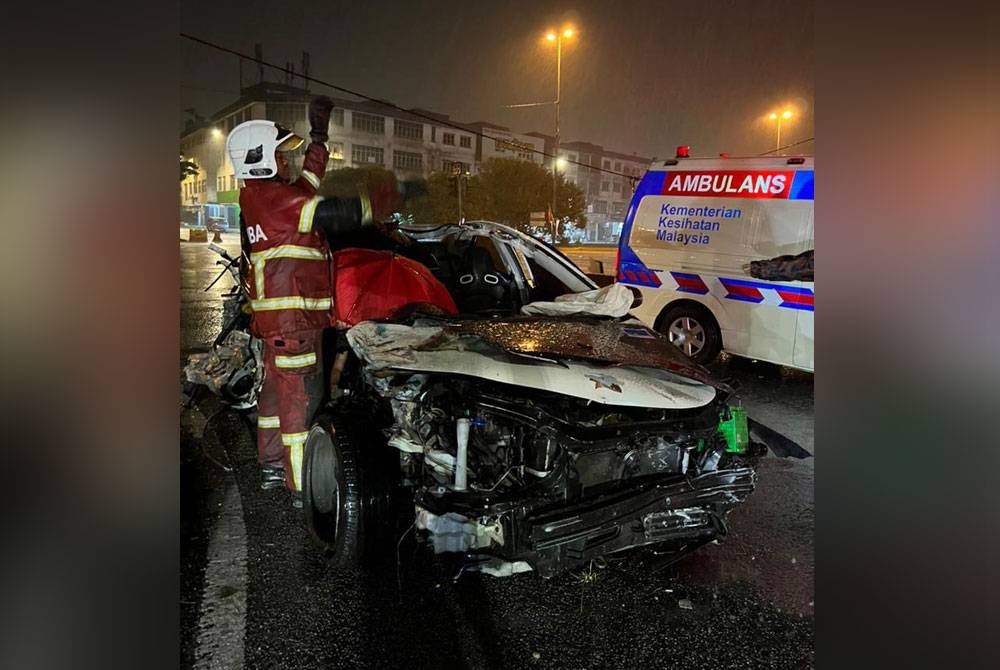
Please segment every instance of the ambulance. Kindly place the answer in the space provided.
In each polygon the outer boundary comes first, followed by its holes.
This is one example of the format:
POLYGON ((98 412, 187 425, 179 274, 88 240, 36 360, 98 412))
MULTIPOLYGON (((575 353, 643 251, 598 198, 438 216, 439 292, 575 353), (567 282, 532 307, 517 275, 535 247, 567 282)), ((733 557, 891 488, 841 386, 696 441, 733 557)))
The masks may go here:
POLYGON ((624 220, 618 248, 617 281, 638 288, 643 300, 631 313, 663 334, 695 361, 707 365, 720 351, 808 371, 814 370, 814 282, 761 281, 750 276, 743 269, 751 260, 763 260, 814 249, 814 157, 687 158, 687 147, 678 147, 677 158, 653 163, 637 186, 624 220))

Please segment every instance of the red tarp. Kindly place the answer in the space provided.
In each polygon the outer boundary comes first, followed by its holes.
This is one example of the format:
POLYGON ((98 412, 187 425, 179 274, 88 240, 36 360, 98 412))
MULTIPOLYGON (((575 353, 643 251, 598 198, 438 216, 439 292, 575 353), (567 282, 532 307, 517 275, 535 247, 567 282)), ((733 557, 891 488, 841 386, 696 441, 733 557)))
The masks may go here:
POLYGON ((366 320, 383 320, 393 318, 402 307, 418 303, 434 305, 450 315, 456 315, 458 310, 447 289, 424 265, 391 252, 357 248, 349 248, 334 253, 334 270, 335 286, 334 307, 337 319, 351 326, 366 320))

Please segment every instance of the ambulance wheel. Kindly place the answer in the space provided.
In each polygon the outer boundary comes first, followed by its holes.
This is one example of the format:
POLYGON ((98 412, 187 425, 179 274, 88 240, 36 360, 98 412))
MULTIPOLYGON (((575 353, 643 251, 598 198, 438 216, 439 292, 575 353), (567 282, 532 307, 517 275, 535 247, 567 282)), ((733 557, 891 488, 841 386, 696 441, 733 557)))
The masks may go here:
POLYGON ((718 355, 721 349, 721 334, 717 322, 708 310, 698 304, 686 303, 670 307, 663 313, 658 321, 658 330, 668 338, 670 342, 697 363, 703 365, 711 363, 718 355))

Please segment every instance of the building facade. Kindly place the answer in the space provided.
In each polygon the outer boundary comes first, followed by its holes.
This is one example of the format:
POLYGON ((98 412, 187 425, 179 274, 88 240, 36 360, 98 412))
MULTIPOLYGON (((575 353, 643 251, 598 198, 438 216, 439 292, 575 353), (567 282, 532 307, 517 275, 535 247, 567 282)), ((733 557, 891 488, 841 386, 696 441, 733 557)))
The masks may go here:
MULTIPOLYGON (((336 99, 329 127, 329 170, 346 167, 376 166, 391 170, 402 180, 425 178, 434 172, 455 170, 475 174, 483 162, 492 158, 514 158, 548 166, 549 160, 541 152, 552 154, 553 138, 540 133, 516 133, 505 127, 487 122, 459 123, 442 114, 416 108, 416 114, 388 109, 384 104, 336 99)), ((212 208, 212 217, 226 218, 232 226, 237 210, 239 184, 225 151, 225 140, 231 130, 239 124, 252 119, 269 119, 308 138, 308 105, 313 93, 284 84, 266 82, 242 89, 241 98, 202 123, 190 127, 181 135, 181 159, 195 162, 200 172, 180 182, 180 200, 183 207, 200 210, 199 221, 205 219, 204 208, 212 208)), ((560 167, 566 179, 578 186, 586 197, 587 241, 611 243, 616 241, 636 182, 651 161, 646 158, 614 152, 586 142, 565 142, 560 144, 560 167)), ((305 145, 289 158, 293 167, 300 170, 305 145)))
MULTIPOLYGON (((617 243, 627 209, 636 185, 652 161, 636 154, 625 154, 607 149, 600 145, 578 141, 560 142, 558 157, 563 159, 558 168, 567 181, 575 184, 584 194, 586 200, 587 230, 586 241, 593 243, 617 243)), ((546 154, 554 154, 554 137, 539 133, 529 133, 532 137, 543 140, 546 154)))
MULTIPOLYGON (((478 139, 473 132, 459 128, 445 115, 415 110, 441 123, 404 112, 385 113, 385 105, 336 99, 329 129, 330 156, 328 169, 348 167, 378 166, 391 170, 402 180, 428 176, 432 172, 456 168, 473 173, 477 168, 478 139)), ((238 184, 225 151, 225 139, 233 128, 249 119, 266 119, 287 127, 303 137, 309 135, 308 106, 312 94, 283 84, 264 83, 244 89, 240 100, 225 108, 199 127, 189 129, 181 136, 181 158, 193 161, 199 167, 199 174, 190 176, 180 183, 181 205, 193 206, 215 203, 234 203, 238 201, 238 184)), ((305 150, 305 146, 290 155, 291 167, 300 169, 305 150)))
POLYGON ((477 134, 476 141, 476 160, 479 165, 492 158, 513 158, 544 165, 544 140, 529 134, 514 133, 509 128, 483 121, 462 124, 477 134))

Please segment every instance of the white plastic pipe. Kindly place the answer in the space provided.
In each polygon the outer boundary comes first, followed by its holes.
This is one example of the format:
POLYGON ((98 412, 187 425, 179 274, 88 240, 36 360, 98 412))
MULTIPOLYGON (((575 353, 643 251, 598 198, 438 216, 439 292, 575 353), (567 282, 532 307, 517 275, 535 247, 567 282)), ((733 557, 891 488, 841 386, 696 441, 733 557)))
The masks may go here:
POLYGON ((456 428, 457 446, 455 472, 455 480, 454 489, 457 491, 465 491, 467 487, 467 474, 468 446, 470 426, 470 420, 467 418, 458 418, 456 428))

